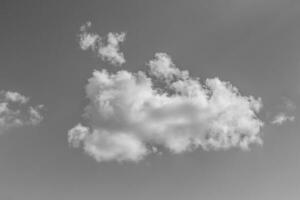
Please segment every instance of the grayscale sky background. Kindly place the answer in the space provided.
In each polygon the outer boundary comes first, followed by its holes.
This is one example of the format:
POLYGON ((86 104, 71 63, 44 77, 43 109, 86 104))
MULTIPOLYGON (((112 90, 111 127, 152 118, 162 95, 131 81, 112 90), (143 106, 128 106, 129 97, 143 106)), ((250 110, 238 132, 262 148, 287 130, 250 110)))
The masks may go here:
POLYGON ((293 114, 296 118, 295 122, 288 122, 280 126, 270 126, 269 121, 281 110, 284 99, 288 98, 297 106, 300 102, 300 1, 294 0, 152 0, 102 0, 78 1, 72 0, 32 1, 1 0, 0 5, 0 90, 8 90, 17 91, 30 97, 32 102, 44 104, 47 109, 44 120, 38 127, 25 127, 13 129, 0 136, 0 200, 80 200, 84 199, 123 200, 151 200, 155 199, 172 200, 177 199, 202 200, 298 200, 300 196, 300 139, 299 108, 293 114), (127 61, 124 68, 130 71, 146 70, 145 63, 152 58, 155 52, 165 52, 171 55, 178 67, 189 70, 192 75, 204 79, 218 76, 222 80, 229 81, 244 94, 262 98, 264 106, 259 116, 266 124, 262 130, 264 143, 262 147, 254 146, 249 153, 236 149, 225 151, 207 151, 199 150, 179 155, 166 153, 161 156, 150 156, 138 164, 109 162, 98 163, 79 149, 70 148, 67 139, 67 132, 80 121, 86 102, 84 88, 94 69, 106 69, 107 65, 90 53, 80 50, 78 39, 79 27, 87 21, 92 21, 94 30, 103 35, 109 32, 127 31, 127 38, 122 47, 127 61))

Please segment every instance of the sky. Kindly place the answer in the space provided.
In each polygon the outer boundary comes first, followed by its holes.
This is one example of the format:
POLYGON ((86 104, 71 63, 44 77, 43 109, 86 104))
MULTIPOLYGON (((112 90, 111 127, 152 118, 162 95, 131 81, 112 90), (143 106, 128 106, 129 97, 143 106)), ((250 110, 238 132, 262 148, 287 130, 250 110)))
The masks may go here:
MULTIPOLYGON (((192 199, 217 200, 264 200, 299 199, 300 173, 300 142, 299 129, 300 79, 300 2, 293 0, 200 0, 176 0, 154 1, 138 0, 44 1, 29 1, 2 0, 0 8, 0 110, 1 114, 0 133, 0 199, 19 200, 61 199, 66 200, 97 199, 114 200, 192 199), (168 141, 174 137, 154 138, 147 131, 148 120, 140 126, 143 137, 124 132, 121 140, 101 135, 102 128, 110 135, 118 126, 113 115, 106 123, 93 115, 93 101, 99 97, 88 89, 98 84, 97 75, 105 70, 111 75, 126 70, 128 77, 137 77, 138 71, 150 74, 144 75, 152 80, 160 77, 151 70, 160 57, 170 61, 175 78, 189 80, 199 77, 202 84, 216 77, 222 81, 229 82, 241 92, 230 100, 233 106, 228 112, 237 120, 243 116, 257 128, 248 130, 249 134, 262 139, 262 143, 250 140, 250 148, 246 150, 238 143, 234 143, 228 148, 205 149, 204 143, 173 146, 168 141), (98 35, 105 43, 91 48, 83 48, 80 38, 84 32, 80 29, 90 22, 92 27, 84 31, 98 35), (79 124, 88 129, 88 134, 96 137, 70 138, 72 131, 79 124), (124 38, 119 40, 112 48, 106 40, 109 33, 124 33, 124 38), (254 108, 240 98, 254 96, 262 107, 253 113, 254 108), (104 148, 101 143, 97 143, 97 134, 121 149, 115 148, 104 148), (158 146, 159 152, 152 148, 153 154, 143 150, 148 145, 158 146), (90 146, 94 141, 102 151, 92 152, 90 146), (117 53, 124 55, 114 62, 109 55, 117 53), (137 148, 132 148, 116 141, 127 141, 137 148), (190 73, 187 79, 181 78, 183 69, 190 73), (117 149, 116 153, 107 152, 117 149), (256 123, 261 121, 263 126, 256 123)), ((194 121, 205 130, 207 121, 194 121)), ((203 109, 203 116, 216 117, 203 109)), ((128 125, 123 123, 134 133, 137 129, 128 125)), ((188 111, 179 112, 176 107, 174 113, 179 115, 188 111)), ((167 102, 174 101, 170 96, 167 102)), ((169 82, 162 82, 169 87, 169 82)), ((123 90, 117 90, 121 95, 123 90)), ((185 98, 179 98, 180 103, 185 98)))

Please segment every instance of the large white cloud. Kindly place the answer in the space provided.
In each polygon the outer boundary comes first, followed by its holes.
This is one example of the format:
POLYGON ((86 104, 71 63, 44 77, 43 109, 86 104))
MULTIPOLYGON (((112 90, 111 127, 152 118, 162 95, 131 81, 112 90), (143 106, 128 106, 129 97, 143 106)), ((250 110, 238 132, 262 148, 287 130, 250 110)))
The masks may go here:
POLYGON ((206 150, 212 149, 216 150, 237 147, 248 150, 250 144, 262 144, 260 130, 264 123, 256 116, 262 105, 261 100, 253 97, 242 96, 237 89, 228 82, 224 82, 217 78, 208 79, 202 83, 198 78, 191 77, 187 71, 182 71, 176 67, 169 56, 163 53, 157 53, 154 59, 148 63, 149 71, 133 73, 123 70, 114 73, 110 73, 104 70, 94 72, 86 87, 86 93, 89 103, 85 109, 84 115, 88 123, 87 127, 80 124, 69 130, 69 142, 75 147, 82 146, 86 153, 92 156, 98 161, 108 161, 112 160, 123 161, 138 161, 151 153, 156 153, 157 147, 165 148, 174 153, 180 153, 194 150, 200 147, 206 150))
POLYGON ((5 91, 0 91, 0 133, 2 133, 7 130, 14 127, 18 127, 26 125, 36 125, 40 123, 43 119, 41 112, 44 106, 43 105, 31 106, 28 105, 29 101, 29 98, 24 96, 21 94, 17 92, 5 91))
POLYGON ((91 22, 88 22, 80 27, 80 39, 79 43, 82 50, 87 50, 91 49, 93 51, 105 61, 107 61, 116 66, 120 66, 126 62, 124 56, 124 55, 120 50, 120 43, 124 42, 125 40, 126 35, 124 32, 118 33, 111 33, 113 32, 108 33, 105 43, 105 39, 99 35, 98 34, 89 32, 89 28, 91 27, 91 22))

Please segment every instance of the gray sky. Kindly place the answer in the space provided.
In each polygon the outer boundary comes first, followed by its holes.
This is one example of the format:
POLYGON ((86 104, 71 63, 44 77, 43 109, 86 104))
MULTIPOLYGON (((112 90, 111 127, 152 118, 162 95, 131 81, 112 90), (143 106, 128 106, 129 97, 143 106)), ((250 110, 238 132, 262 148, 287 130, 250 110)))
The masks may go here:
POLYGON ((298 121, 299 111, 297 107, 300 102, 300 19, 300 2, 291 0, 216 0, 130 1, 114 0, 88 1, 19 1, 9 0, 1 2, 0 11, 0 90, 16 91, 29 97, 32 104, 36 105, 41 104, 45 105, 44 119, 38 126, 28 126, 11 129, 0 135, 0 199, 45 200, 51 199, 78 200, 84 199, 127 200, 173 199, 238 200, 264 200, 299 199, 300 173, 300 159, 298 154, 300 147, 299 125, 298 121), (84 88, 94 69, 108 69, 114 71, 118 69, 110 66, 91 53, 82 51, 78 44, 78 35, 80 26, 88 21, 92 21, 94 31, 102 35, 112 32, 126 31, 127 35, 121 49, 127 59, 123 68, 133 72, 146 69, 145 63, 152 59, 156 52, 167 52, 180 69, 189 70, 191 75, 203 79, 217 77, 238 87, 242 94, 262 98, 263 107, 258 116, 266 123, 262 130, 264 145, 261 147, 254 145, 248 153, 235 148, 227 151, 204 151, 200 149, 193 152, 176 155, 167 152, 160 156, 151 155, 138 163, 97 162, 80 149, 71 148, 68 142, 67 132, 82 120, 81 116, 87 103, 84 88), (294 122, 286 122, 279 126, 269 124, 273 117, 281 112, 285 112, 296 117, 294 122), (293 110, 286 105, 287 99, 295 104, 293 110))

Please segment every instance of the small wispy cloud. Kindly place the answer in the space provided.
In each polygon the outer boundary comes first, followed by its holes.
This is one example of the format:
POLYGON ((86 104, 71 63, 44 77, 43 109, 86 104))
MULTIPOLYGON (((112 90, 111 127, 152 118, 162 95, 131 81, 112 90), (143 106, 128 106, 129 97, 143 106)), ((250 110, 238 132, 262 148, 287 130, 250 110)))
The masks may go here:
POLYGON ((282 112, 277 112, 277 113, 270 122, 271 124, 276 125, 281 125, 286 122, 291 122, 295 121, 295 117, 293 113, 295 112, 296 108, 296 106, 294 102, 289 98, 285 96, 283 96, 281 102, 278 107, 281 111, 282 112))
POLYGON ((0 133, 2 133, 7 130, 14 127, 18 127, 28 125, 36 125, 40 123, 43 119, 41 112, 42 111, 44 106, 43 105, 31 106, 28 105, 30 99, 27 97, 17 92, 7 91, 0 91, 0 133))
POLYGON ((294 116, 288 116, 288 115, 284 113, 281 113, 277 114, 271 122, 271 124, 277 125, 281 125, 285 122, 289 122, 288 121, 292 122, 296 119, 295 118, 294 116))
POLYGON ((126 62, 124 55, 120 50, 120 43, 121 43, 125 41, 126 34, 123 32, 119 33, 115 33, 111 32, 105 37, 103 37, 96 33, 89 32, 89 30, 91 26, 91 22, 87 22, 87 23, 81 26, 80 31, 80 36, 79 34, 80 39, 79 44, 82 50, 91 50, 101 57, 102 60, 110 62, 111 64, 116 66, 120 66, 126 62))
POLYGON ((89 102, 85 109, 84 115, 89 125, 78 124, 68 132, 69 143, 76 148, 82 147, 85 152, 100 162, 105 161, 138 161, 150 154, 158 154, 157 147, 164 148, 175 154, 191 151, 200 148, 207 150, 229 149, 235 147, 247 150, 251 144, 262 144, 260 132, 263 122, 256 116, 262 106, 261 99, 250 96, 244 96, 239 93, 238 89, 227 82, 222 81, 218 78, 208 79, 202 83, 197 77, 191 77, 188 71, 177 68, 168 54, 158 52, 153 59, 147 63, 149 71, 134 73, 124 70, 113 73, 103 70, 94 72, 86 87, 86 94, 89 102))
POLYGON ((296 106, 294 102, 290 99, 286 97, 283 97, 283 105, 284 109, 286 109, 288 111, 295 111, 296 110, 296 106))

